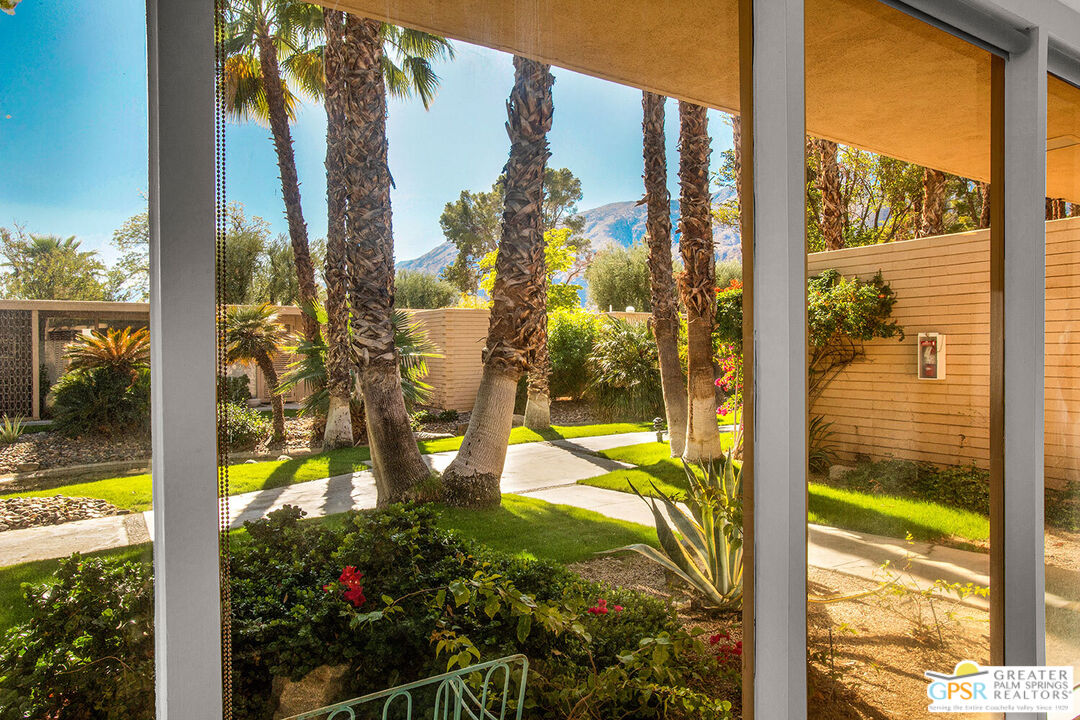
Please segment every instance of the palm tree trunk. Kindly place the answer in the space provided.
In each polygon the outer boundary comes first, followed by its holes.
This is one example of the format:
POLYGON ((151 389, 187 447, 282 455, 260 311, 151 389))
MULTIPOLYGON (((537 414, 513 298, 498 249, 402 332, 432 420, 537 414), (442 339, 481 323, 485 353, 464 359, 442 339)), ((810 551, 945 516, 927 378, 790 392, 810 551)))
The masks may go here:
POLYGON ((353 432, 350 407, 351 379, 349 356, 348 311, 345 223, 346 195, 341 139, 345 121, 342 94, 341 60, 344 13, 332 10, 324 10, 324 23, 326 42, 324 53, 324 70, 326 77, 325 103, 327 118, 327 149, 326 154, 328 223, 325 260, 327 327, 326 373, 329 402, 323 441, 324 450, 353 445, 353 432))
POLYGON ((284 404, 283 397, 278 393, 279 379, 272 360, 269 355, 262 353, 255 359, 271 391, 272 425, 272 435, 269 445, 274 446, 283 444, 286 439, 286 435, 284 415, 284 404))
POLYGON ((991 197, 990 192, 990 187, 989 183, 983 182, 978 183, 980 203, 979 228, 989 228, 991 219, 990 210, 991 197))
POLYGON ((841 190, 837 143, 822 139, 813 139, 812 143, 819 157, 819 171, 817 177, 818 188, 821 194, 821 227, 825 250, 838 250, 844 247, 843 229, 845 212, 841 190))
POLYGON ((537 338, 529 371, 527 401, 524 418, 524 427, 535 430, 546 430, 551 428, 550 407, 550 379, 551 365, 548 350, 546 296, 546 273, 541 278, 540 290, 534 295, 536 299, 532 311, 539 314, 537 338))
POLYGON ((341 135, 344 179, 347 190, 346 220, 348 244, 349 298, 352 310, 354 351, 360 367, 360 383, 364 400, 367 431, 380 505, 413 499, 430 473, 420 454, 410 424, 403 396, 391 317, 394 298, 394 269, 390 190, 391 180, 387 162, 386 91, 382 70, 383 50, 380 22, 347 15, 339 70, 344 80, 344 114, 346 122, 341 135))
POLYGON ((946 177, 945 173, 929 168, 924 168, 922 209, 920 217, 919 232, 920 237, 944 234, 945 188, 946 177))
POLYGON ((680 247, 684 268, 680 280, 683 302, 687 310, 688 362, 688 414, 686 440, 682 457, 688 461, 699 461, 719 457, 721 450, 716 411, 715 383, 711 337, 715 315, 715 263, 710 206, 709 177, 710 139, 708 133, 706 108, 680 100, 680 212, 681 238, 680 247))
MULTIPOLYGON (((277 53, 273 40, 265 27, 260 27, 257 38, 260 64, 268 109, 269 122, 277 156, 283 197, 298 280, 299 293, 302 306, 312 304, 317 297, 315 283, 314 269, 309 250, 306 224, 303 216, 296 164, 277 53)), ((319 327, 315 319, 303 313, 302 318, 304 337, 313 343, 319 337, 319 327)))
POLYGON ((687 461, 694 462, 720 457, 720 434, 716 419, 716 379, 713 374, 713 322, 716 315, 716 293, 715 289, 716 263, 713 246, 713 219, 710 211, 711 199, 708 190, 708 158, 711 152, 705 107, 679 100, 679 184, 682 192, 679 201, 681 237, 679 249, 683 259, 684 270, 679 279, 687 317, 687 367, 689 384, 686 439, 683 456, 687 461))
POLYGON ((520 57, 514 57, 515 81, 507 106, 508 120, 506 127, 512 145, 505 169, 504 207, 488 335, 484 355, 484 373, 460 452, 442 476, 446 502, 461 506, 496 506, 501 502, 500 483, 511 426, 516 385, 534 355, 542 315, 530 311, 535 280, 544 274, 544 247, 541 211, 543 195, 543 176, 549 153, 547 135, 551 126, 553 110, 551 89, 553 81, 549 66, 520 57))
POLYGON ((678 351, 679 316, 676 302, 671 243, 670 196, 668 189, 664 125, 666 97, 645 91, 642 98, 643 114, 644 198, 647 208, 646 231, 652 314, 651 321, 658 352, 661 381, 672 457, 681 457, 685 446, 688 412, 686 386, 678 351))

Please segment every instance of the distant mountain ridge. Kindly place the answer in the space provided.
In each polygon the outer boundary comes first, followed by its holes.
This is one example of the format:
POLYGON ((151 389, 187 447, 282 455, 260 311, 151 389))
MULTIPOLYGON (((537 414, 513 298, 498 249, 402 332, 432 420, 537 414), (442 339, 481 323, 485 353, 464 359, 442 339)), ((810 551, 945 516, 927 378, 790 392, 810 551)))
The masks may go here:
MULTIPOLYGON (((644 237, 647 208, 636 201, 621 201, 607 204, 581 212, 577 215, 585 220, 581 234, 591 240, 593 250, 599 250, 612 245, 627 247, 644 237)), ((399 269, 405 269, 437 275, 456 258, 456 249, 450 242, 444 242, 417 258, 396 263, 399 269)), ((714 224, 714 243, 718 260, 741 259, 741 248, 738 230, 714 224)), ((678 253, 678 201, 672 200, 673 253, 678 253)), ((713 203, 718 204, 726 201, 734 194, 731 188, 724 188, 713 196, 713 203)))

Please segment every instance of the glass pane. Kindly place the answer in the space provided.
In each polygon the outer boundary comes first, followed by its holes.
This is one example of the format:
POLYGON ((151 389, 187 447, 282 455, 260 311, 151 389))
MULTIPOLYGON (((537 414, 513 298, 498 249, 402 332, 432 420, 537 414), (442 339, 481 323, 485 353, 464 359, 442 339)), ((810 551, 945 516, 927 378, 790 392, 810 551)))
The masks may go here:
POLYGON ((8 717, 94 717, 104 703, 133 717, 152 717, 154 710, 153 580, 148 512, 151 506, 149 320, 148 293, 146 10, 143 2, 125 0, 89 5, 65 5, 0 1, 0 42, 7 58, 0 69, 0 251, 0 551, 0 716, 8 717))
POLYGON ((810 717, 930 717, 925 670, 950 675, 961 661, 989 663, 989 281, 990 55, 875 0, 816 0, 807 3, 807 155, 809 511, 808 592, 810 717))
MULTIPOLYGON (((238 0, 229 4, 226 269, 226 336, 232 349, 257 325, 260 343, 233 352, 227 372, 233 548, 231 565, 234 707, 237 717, 287 716, 521 652, 530 663, 525 695, 531 717, 669 717, 676 704, 691 716, 723 716, 741 709, 742 648, 739 453, 711 464, 741 437, 741 254, 736 154, 738 86, 734 2, 717 3, 696 19, 725 29, 701 48, 678 51, 684 70, 698 51, 721 62, 725 72, 696 75, 692 93, 676 73, 662 73, 618 37, 655 26, 655 10, 604 18, 603 52, 579 39, 565 17, 593 16, 593 10, 569 2, 542 21, 552 67, 493 48, 516 47, 496 22, 510 6, 493 3, 461 25, 454 3, 432 3, 438 17, 394 16, 455 40, 322 10, 277 59, 296 108, 266 95, 265 117, 244 111, 245 70, 270 68, 250 16, 263 6, 238 0), (679 529, 689 544, 664 556, 650 504, 634 490, 655 499, 664 528, 687 496, 700 501, 679 529), (292 72, 321 63, 325 84, 317 93, 292 72), (308 324, 302 308, 309 278, 322 308, 308 324), (691 445, 702 463, 685 470, 680 456, 691 445), (379 328, 397 330, 388 349, 379 328)), ((437 689, 426 685, 413 693, 415 716, 431 713, 437 689)), ((289 34, 282 18, 266 16, 271 33, 289 34)))
MULTIPOLYGON (((1048 77, 1046 240, 1046 281, 1045 450, 1046 664, 1051 665, 1072 665, 1080 673, 1080 616, 1076 613, 1080 595, 1080 564, 1077 553, 1080 549, 1080 448, 1075 427, 1080 374, 1077 370, 1073 345, 1077 340, 1076 321, 1078 305, 1076 240, 1080 233, 1080 157, 1078 150, 1080 127, 1080 90, 1054 76, 1048 77)), ((1073 712, 1052 716, 1061 720, 1072 720, 1073 712)))

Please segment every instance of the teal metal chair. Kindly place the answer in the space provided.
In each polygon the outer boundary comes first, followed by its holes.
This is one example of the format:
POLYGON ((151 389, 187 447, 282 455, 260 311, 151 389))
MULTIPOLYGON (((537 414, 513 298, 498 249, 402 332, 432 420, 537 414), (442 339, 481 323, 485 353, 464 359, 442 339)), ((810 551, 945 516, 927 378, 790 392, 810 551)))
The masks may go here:
POLYGON ((425 717, 434 720, 507 720, 511 700, 515 699, 513 716, 514 720, 521 720, 523 711, 529 660, 523 655, 517 654, 482 663, 345 701, 291 717, 286 720, 365 720, 372 717, 381 720, 418 720, 425 717), (429 697, 433 690, 434 694, 429 715, 415 699, 415 694, 429 697), (520 678, 516 694, 512 693, 513 676, 520 667, 520 678), (470 687, 467 679, 481 675, 479 686, 470 687))

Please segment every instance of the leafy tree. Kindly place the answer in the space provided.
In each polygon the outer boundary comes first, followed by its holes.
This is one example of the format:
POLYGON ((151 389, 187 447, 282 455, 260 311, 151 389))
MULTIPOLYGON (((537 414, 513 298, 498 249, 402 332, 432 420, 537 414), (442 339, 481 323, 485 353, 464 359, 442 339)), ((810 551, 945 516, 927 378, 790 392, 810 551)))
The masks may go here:
POLYGON ((612 246, 597 252, 585 272, 589 301, 603 312, 609 309, 622 310, 630 305, 642 312, 651 310, 651 289, 648 265, 648 248, 639 241, 630 247, 612 246))
POLYGON ((16 227, 13 231, 0 227, 0 255, 4 261, 0 266, 7 270, 0 277, 5 296, 20 299, 78 300, 108 300, 113 298, 105 267, 95 251, 81 250, 81 243, 73 236, 64 238, 48 235, 34 235, 16 227))
MULTIPOLYGON (((227 26, 223 46, 227 58, 224 70, 227 109, 238 117, 255 120, 269 125, 277 157, 290 239, 293 248, 300 298, 303 303, 313 302, 317 296, 314 267, 310 254, 306 224, 303 215, 290 123, 295 120, 299 102, 297 93, 318 99, 324 91, 324 74, 321 50, 315 46, 315 40, 322 29, 323 12, 318 6, 291 0, 230 0, 227 10, 227 26)), ((304 314, 304 335, 312 340, 319 328, 304 314)))
POLYGON ((255 302, 257 298, 257 281, 263 261, 267 239, 270 234, 269 223, 257 216, 247 218, 241 205, 234 203, 227 208, 226 223, 224 285, 224 299, 226 303, 237 305, 255 302))
POLYGON ((3 12, 9 15, 14 15, 15 9, 21 0, 0 0, 0 12, 3 12))
POLYGON ((584 309, 552 309, 548 321, 548 346, 552 369, 550 381, 552 396, 559 397, 581 398, 587 390, 590 373, 589 357, 592 352, 600 327, 600 316, 584 309))
POLYGON ((127 300, 146 301, 149 297, 149 227, 148 210, 144 209, 126 220, 112 235, 111 244, 119 254, 118 260, 110 270, 110 274, 115 278, 114 283, 117 288, 117 295, 127 300))
MULTIPOLYGON (((482 271, 478 266, 479 260, 496 249, 499 236, 504 197, 505 176, 501 175, 488 192, 463 190, 457 201, 446 204, 440 219, 440 226, 446 239, 456 246, 458 252, 454 262, 443 271, 443 278, 451 282, 464 294, 475 294, 482 271)), ((542 225, 545 232, 560 227, 569 228, 568 244, 576 250, 575 276, 583 270, 588 253, 589 241, 579 236, 585 220, 578 216, 577 204, 582 196, 580 180, 567 168, 546 168, 544 174, 544 195, 541 208, 542 225)))
MULTIPOLYGON (((547 306, 548 311, 581 306, 578 287, 571 282, 573 276, 569 273, 577 263, 579 255, 571 240, 571 231, 568 227, 545 231, 545 254, 547 306)), ((498 251, 497 249, 490 252, 480 259, 478 267, 483 274, 479 282, 479 288, 490 298, 494 290, 498 251)))
POLYGON ((282 396, 278 393, 279 381, 274 361, 289 340, 288 332, 278 319, 276 312, 268 304, 231 306, 228 310, 225 321, 225 337, 227 357, 230 362, 253 362, 260 368, 272 392, 271 399, 273 415, 273 433, 271 439, 271 445, 282 444, 285 440, 284 406, 282 396))
POLYGON ((453 304, 458 294, 456 289, 451 283, 428 273, 399 269, 396 274, 395 285, 395 306, 399 308, 410 308, 423 309, 447 307, 453 304))

